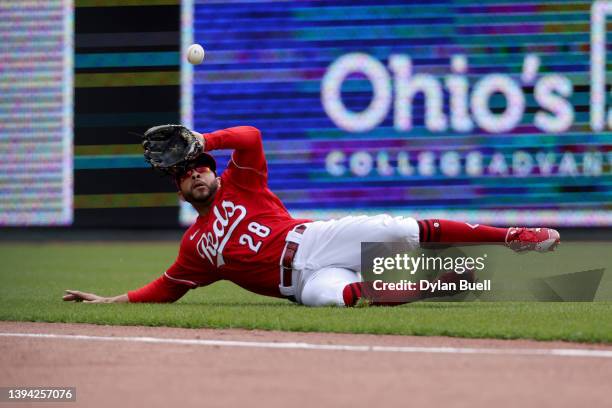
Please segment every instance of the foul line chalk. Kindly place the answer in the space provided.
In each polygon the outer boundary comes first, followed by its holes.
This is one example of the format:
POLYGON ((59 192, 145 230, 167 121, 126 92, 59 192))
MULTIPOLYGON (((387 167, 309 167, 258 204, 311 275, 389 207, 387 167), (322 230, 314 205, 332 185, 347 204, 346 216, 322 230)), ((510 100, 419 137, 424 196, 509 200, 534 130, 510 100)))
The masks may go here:
POLYGON ((297 342, 271 342, 189 339, 142 337, 71 335, 35 333, 12 333, 0 332, 0 337, 9 337, 91 341, 144 343, 228 347, 279 349, 317 350, 334 351, 373 352, 408 353, 443 354, 503 355, 524 356, 548 356, 579 357, 612 358, 612 350, 583 349, 575 348, 559 349, 561 348, 543 349, 499 348, 442 347, 390 346, 362 345, 320 344, 297 342))

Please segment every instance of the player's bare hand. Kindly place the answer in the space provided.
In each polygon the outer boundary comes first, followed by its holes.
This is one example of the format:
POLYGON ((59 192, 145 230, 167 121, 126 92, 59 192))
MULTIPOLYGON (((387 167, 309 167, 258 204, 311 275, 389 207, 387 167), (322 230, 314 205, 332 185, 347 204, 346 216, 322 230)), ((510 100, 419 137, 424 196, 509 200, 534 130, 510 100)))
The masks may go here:
POLYGON ((71 301, 89 303, 109 303, 109 298, 104 297, 91 293, 83 292, 75 290, 65 290, 66 294, 62 297, 64 301, 71 301))

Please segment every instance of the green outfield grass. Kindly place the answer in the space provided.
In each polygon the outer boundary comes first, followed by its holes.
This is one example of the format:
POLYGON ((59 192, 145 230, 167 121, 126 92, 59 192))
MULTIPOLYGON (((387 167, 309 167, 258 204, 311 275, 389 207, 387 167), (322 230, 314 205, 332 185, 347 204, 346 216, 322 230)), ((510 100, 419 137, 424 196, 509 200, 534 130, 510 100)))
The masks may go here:
POLYGON ((418 335, 436 335, 479 338, 521 338, 612 343, 612 302, 577 303, 491 302, 424 302, 396 307, 342 308, 311 308, 295 305, 290 302, 251 294, 230 283, 222 282, 192 291, 175 304, 106 304, 96 305, 62 302, 63 289, 74 289, 93 292, 103 295, 116 295, 141 286, 160 275, 176 256, 177 243, 51 243, 47 244, 0 244, 0 320, 22 321, 69 322, 121 325, 262 329, 268 330, 312 331, 418 335))

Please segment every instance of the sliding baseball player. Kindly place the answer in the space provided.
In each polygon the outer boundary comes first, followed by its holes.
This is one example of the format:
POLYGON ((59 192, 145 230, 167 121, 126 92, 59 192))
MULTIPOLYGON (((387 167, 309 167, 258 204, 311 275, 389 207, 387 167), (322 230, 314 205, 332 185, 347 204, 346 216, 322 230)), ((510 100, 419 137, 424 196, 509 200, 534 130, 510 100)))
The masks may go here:
MULTIPOLYGON (((456 291, 440 290, 426 293, 417 288, 392 292, 375 290, 371 282, 363 282, 361 276, 361 242, 403 242, 416 250, 422 243, 499 242, 516 251, 551 251, 561 242, 557 230, 546 228, 499 228, 440 219, 417 220, 409 217, 395 217, 385 214, 374 216, 354 216, 325 221, 292 218, 280 199, 268 188, 268 174, 260 130, 253 127, 242 126, 200 134, 179 125, 164 125, 151 128, 144 135, 145 158, 154 167, 173 177, 180 197, 191 204, 199 214, 196 221, 184 234, 176 260, 161 276, 140 288, 115 297, 105 297, 74 290, 67 290, 63 300, 96 303, 129 302, 175 302, 190 290, 206 286, 225 279, 257 294, 287 299, 306 306, 353 306, 362 301, 374 305, 382 305, 408 303, 429 297, 453 295, 456 291), (207 153, 219 149, 234 149, 226 171, 219 175, 214 157, 207 153)), ((447 272, 437 279, 443 283, 475 280, 472 273, 447 272)))

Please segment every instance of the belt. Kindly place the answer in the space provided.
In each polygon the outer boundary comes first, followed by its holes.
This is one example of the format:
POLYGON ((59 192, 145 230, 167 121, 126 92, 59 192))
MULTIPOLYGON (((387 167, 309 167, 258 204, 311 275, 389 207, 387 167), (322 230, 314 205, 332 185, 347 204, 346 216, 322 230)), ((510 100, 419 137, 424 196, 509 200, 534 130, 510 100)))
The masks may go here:
MULTIPOLYGON (((292 282, 293 268, 293 261, 298 249, 299 244, 294 242, 287 242, 284 249, 283 253, 284 253, 282 260, 283 278, 283 286, 288 287, 293 286, 292 282)), ((306 230, 306 225, 302 224, 293 229, 296 233, 301 234, 306 230)))

